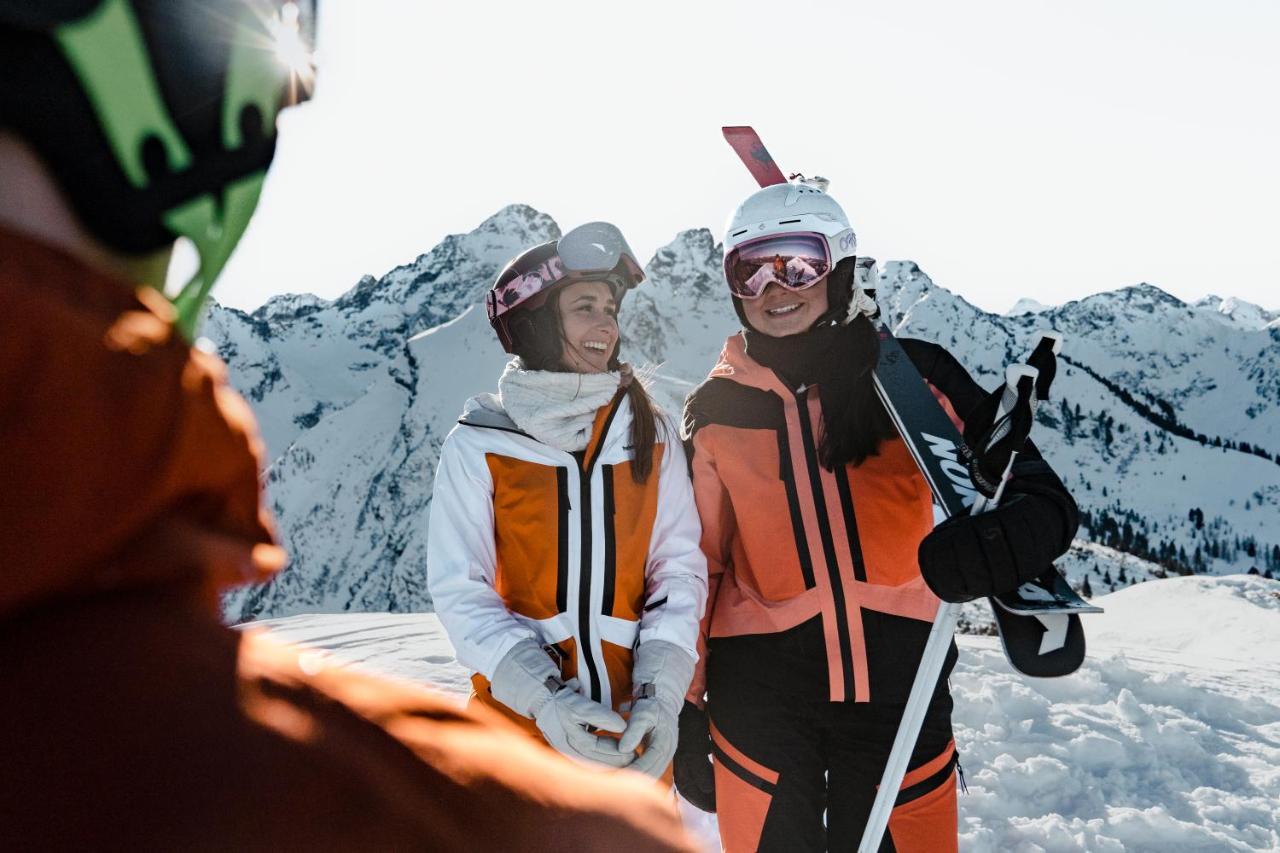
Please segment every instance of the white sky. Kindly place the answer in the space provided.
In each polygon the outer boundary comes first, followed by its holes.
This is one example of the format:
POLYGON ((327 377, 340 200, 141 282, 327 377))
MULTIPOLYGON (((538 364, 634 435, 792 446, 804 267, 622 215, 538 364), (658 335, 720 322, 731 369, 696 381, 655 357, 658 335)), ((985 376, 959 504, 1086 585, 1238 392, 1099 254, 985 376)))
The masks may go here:
POLYGON ((224 303, 252 309, 274 293, 307 291, 330 297, 427 251, 447 234, 468 231, 507 203, 524 202, 552 215, 565 229, 593 218, 620 225, 644 263, 682 228, 710 227, 719 240, 726 215, 755 185, 719 134, 723 124, 754 124, 784 170, 825 175, 853 221, 862 251, 881 260, 915 259, 936 281, 989 310, 1003 311, 1023 295, 1051 304, 1147 280, 1188 301, 1212 292, 1280 308, 1280 3, 1263 0, 1083 0, 927 0, 872 2, 654 0, 563 2, 428 2, 424 0, 322 0, 320 81, 314 101, 282 117, 280 150, 256 218, 214 295, 224 303))

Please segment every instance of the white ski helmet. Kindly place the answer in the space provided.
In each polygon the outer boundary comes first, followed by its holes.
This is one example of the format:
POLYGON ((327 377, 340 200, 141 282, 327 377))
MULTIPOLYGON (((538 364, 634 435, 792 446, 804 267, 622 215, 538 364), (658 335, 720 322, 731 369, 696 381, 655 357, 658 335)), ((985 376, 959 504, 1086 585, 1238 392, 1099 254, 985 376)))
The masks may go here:
POLYGON ((841 259, 856 256, 856 236, 844 211, 838 203, 825 192, 825 180, 801 180, 764 187, 751 195, 738 206, 729 219, 724 240, 724 251, 726 256, 741 243, 761 237, 794 232, 812 232, 822 235, 827 241, 833 268, 841 259))
MULTIPOLYGON (((760 261, 757 256, 744 264, 739 261, 762 250, 768 256, 779 237, 785 245, 788 234, 805 241, 819 240, 825 244, 826 263, 820 274, 826 279, 828 310, 814 322, 814 327, 834 323, 847 323, 853 316, 851 310, 866 314, 866 303, 875 304, 859 290, 853 269, 839 264, 846 259, 852 264, 857 252, 856 236, 843 209, 826 191, 827 181, 821 178, 801 179, 797 181, 772 185, 759 190, 742 202, 730 217, 724 240, 724 274, 732 296, 734 309, 744 326, 752 329, 742 305, 743 298, 753 298, 748 291, 763 289, 753 280, 740 282, 739 277, 760 261)), ((796 289, 796 285, 783 282, 782 286, 796 289)), ((792 251, 803 251, 797 246, 792 251)))

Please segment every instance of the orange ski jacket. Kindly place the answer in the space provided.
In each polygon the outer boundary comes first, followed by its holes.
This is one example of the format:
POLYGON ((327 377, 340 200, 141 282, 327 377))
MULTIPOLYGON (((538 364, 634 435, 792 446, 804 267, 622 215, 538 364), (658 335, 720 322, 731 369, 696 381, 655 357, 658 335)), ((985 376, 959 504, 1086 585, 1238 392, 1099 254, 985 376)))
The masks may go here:
MULTIPOLYGON (((683 428, 690 454, 695 495, 703 527, 702 548, 708 559, 709 599, 700 634, 700 662, 687 698, 701 704, 705 691, 706 638, 782 632, 818 616, 824 632, 830 701, 905 702, 939 602, 921 577, 916 548, 936 522, 930 490, 900 437, 882 442, 877 455, 831 472, 819 464, 817 450, 823 414, 816 386, 790 388, 778 374, 748 357, 742 333, 728 338, 717 366, 687 400, 683 428)), ((944 348, 908 338, 901 344, 958 426, 956 411, 968 411, 986 394, 944 348)), ((1014 473, 1035 474, 1049 469, 1030 444, 1014 473)), ((956 656, 954 643, 940 680, 946 679, 956 656)))

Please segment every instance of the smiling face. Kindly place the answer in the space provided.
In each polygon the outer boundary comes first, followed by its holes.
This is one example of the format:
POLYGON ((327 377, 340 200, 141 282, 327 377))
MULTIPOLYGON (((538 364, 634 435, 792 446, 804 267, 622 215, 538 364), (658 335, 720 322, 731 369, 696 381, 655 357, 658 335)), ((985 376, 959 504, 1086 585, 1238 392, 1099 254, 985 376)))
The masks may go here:
POLYGON ((783 337, 801 333, 811 328, 814 322, 828 310, 827 287, 825 281, 820 281, 815 285, 799 291, 788 290, 775 283, 768 285, 765 291, 758 299, 741 299, 743 311, 751 327, 761 333, 771 337, 783 337))
POLYGON ((600 281, 579 281, 564 286, 559 295, 558 309, 563 339, 562 367, 568 371, 582 373, 606 372, 617 346, 619 337, 616 303, 610 285, 600 281))

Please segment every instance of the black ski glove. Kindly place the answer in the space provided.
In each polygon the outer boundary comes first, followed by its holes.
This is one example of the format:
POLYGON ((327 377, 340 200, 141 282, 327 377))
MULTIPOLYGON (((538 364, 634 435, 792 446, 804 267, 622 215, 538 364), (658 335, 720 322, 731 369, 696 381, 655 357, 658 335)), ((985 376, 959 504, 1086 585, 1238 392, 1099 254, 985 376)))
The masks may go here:
POLYGON ((705 812, 714 813, 716 809, 714 774, 710 756, 711 744, 708 719, 705 711, 687 700, 679 716, 678 743, 673 762, 673 773, 675 785, 679 793, 691 804, 705 812))
POLYGON ((918 559, 922 574, 929 588, 944 601, 959 603, 1008 592, 1042 574, 1052 561, 1066 551, 1075 532, 1074 513, 1064 512, 1064 496, 1030 485, 1020 490, 1010 483, 1002 503, 991 512, 953 517, 938 526, 922 540, 918 550, 918 559))

